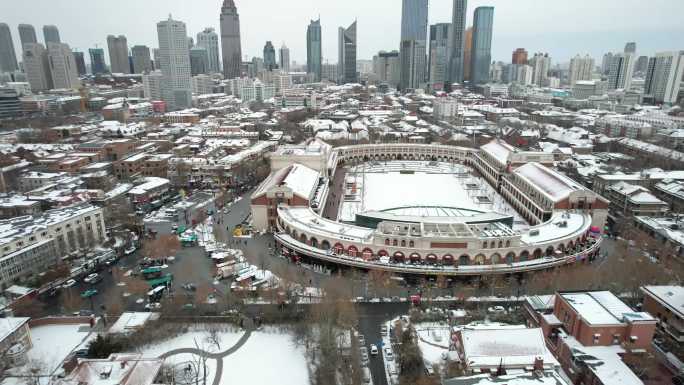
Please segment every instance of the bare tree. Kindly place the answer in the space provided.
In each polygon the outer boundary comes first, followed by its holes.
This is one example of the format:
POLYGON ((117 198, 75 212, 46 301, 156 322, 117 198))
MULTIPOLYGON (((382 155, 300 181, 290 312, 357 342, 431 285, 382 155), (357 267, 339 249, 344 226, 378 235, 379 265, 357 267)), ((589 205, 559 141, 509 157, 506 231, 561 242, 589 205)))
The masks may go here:
POLYGON ((210 344, 216 346, 217 351, 221 351, 221 329, 216 325, 212 324, 207 326, 206 331, 206 335, 205 340, 210 344))
POLYGON ((171 256, 176 254, 181 247, 180 242, 175 235, 163 235, 154 239, 146 241, 144 244, 142 253, 146 256, 155 259, 171 256))

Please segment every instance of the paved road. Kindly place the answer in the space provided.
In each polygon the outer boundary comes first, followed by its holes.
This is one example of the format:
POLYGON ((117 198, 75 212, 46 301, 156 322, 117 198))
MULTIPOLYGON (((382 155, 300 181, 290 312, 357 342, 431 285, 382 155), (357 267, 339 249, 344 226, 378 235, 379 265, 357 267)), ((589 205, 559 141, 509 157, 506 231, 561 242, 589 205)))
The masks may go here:
MULTIPOLYGON (((359 317, 359 332, 365 336, 366 345, 370 352, 370 345, 375 344, 382 350, 382 340, 380 332, 381 324, 391 319, 408 313, 409 307, 408 303, 362 303, 357 306, 359 317)), ((369 368, 371 371, 374 385, 388 385, 386 379, 382 352, 375 356, 370 355, 369 362, 369 368)))
POLYGON ((228 356, 234 353, 242 347, 248 340, 254 328, 254 326, 251 319, 246 318, 244 324, 245 332, 235 345, 222 352, 214 353, 207 352, 203 350, 195 348, 180 348, 171 350, 160 355, 159 358, 164 359, 168 358, 168 357, 180 354, 192 354, 216 360, 216 371, 214 375, 214 379, 212 385, 219 385, 222 376, 223 368, 223 358, 228 356))

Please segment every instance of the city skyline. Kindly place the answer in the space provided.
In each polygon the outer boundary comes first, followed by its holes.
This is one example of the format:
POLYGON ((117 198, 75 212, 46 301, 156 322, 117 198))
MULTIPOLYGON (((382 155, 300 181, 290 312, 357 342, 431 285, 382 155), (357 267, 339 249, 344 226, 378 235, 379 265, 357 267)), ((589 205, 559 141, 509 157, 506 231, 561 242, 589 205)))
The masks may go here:
MULTIPOLYGON (((516 1, 516 6, 495 0, 487 1, 473 0, 468 3, 467 25, 472 26, 474 8, 481 6, 494 6, 496 10, 492 48, 492 60, 508 62, 512 51, 521 46, 531 52, 544 51, 554 58, 554 63, 567 63, 576 54, 588 54, 597 59, 607 51, 620 52, 626 41, 637 41, 639 54, 652 55, 657 52, 678 49, 676 36, 684 30, 678 23, 677 15, 684 11, 684 4, 661 0, 646 4, 635 1, 603 1, 599 7, 585 0, 570 4, 555 4, 532 8, 524 6, 533 0, 516 1), (556 23, 560 19, 566 20, 574 17, 584 19, 582 31, 567 33, 576 26, 556 23), (609 12, 615 20, 610 28, 600 21, 609 12)), ((381 0, 369 4, 355 0, 343 8, 334 2, 295 1, 290 4, 292 12, 269 16, 268 28, 254 26, 267 15, 263 11, 269 9, 267 0, 237 1, 236 3, 243 27, 241 33, 242 59, 261 56, 264 42, 271 39, 277 47, 284 42, 290 48, 292 60, 301 65, 306 64, 306 28, 310 20, 321 17, 323 36, 323 62, 337 63, 337 27, 355 19, 359 20, 358 60, 370 60, 378 51, 399 49, 401 13, 401 2, 381 0)), ((42 31, 43 25, 53 24, 58 26, 62 41, 68 43, 74 50, 85 51, 90 48, 106 48, 106 37, 110 34, 122 34, 128 37, 129 45, 145 45, 156 48, 155 22, 167 18, 169 13, 187 24, 189 36, 194 36, 209 26, 219 30, 220 0, 205 1, 191 7, 177 0, 167 2, 153 1, 138 5, 138 14, 150 15, 144 18, 129 18, 124 13, 128 8, 119 3, 117 7, 75 0, 66 5, 34 0, 10 6, 0 4, 0 12, 9 24, 18 58, 20 53, 18 24, 32 24, 37 31, 42 31), (87 12, 91 17, 84 19, 78 17, 87 12), (84 28, 93 32, 85 35, 81 33, 84 28)), ((430 1, 429 23, 450 22, 452 1, 430 1)), ((39 33, 39 42, 44 43, 39 33)))

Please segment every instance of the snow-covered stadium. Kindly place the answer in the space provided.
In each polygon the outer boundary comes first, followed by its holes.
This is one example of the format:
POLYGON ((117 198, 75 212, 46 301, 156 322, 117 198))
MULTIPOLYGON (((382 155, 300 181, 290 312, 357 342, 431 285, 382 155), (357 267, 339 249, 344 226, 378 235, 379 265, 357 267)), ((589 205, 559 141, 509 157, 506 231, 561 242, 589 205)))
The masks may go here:
POLYGON ((272 173, 252 195, 251 202, 254 225, 261 230, 273 232, 284 253, 294 260, 315 260, 322 263, 416 275, 473 275, 504 274, 546 269, 590 258, 598 253, 601 241, 600 232, 606 219, 608 202, 576 182, 552 169, 553 156, 545 153, 521 151, 503 142, 496 140, 477 149, 440 145, 408 144, 374 144, 332 148, 324 142, 315 140, 300 146, 283 146, 271 155, 272 173))

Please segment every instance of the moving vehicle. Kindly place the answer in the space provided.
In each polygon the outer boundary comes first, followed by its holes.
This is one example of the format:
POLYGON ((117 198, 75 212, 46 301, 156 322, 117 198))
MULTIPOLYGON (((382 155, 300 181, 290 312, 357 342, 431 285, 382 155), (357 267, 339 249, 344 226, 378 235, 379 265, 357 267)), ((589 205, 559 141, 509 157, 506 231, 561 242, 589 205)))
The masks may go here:
POLYGON ((149 301, 152 302, 158 302, 161 298, 166 288, 165 286, 157 286, 151 290, 147 293, 149 301))
POLYGON ((377 355, 378 353, 378 349, 376 345, 375 344, 371 344, 370 347, 370 354, 373 355, 377 355))
POLYGON ((76 280, 72 279, 68 279, 63 285, 62 283, 62 288, 68 288, 72 287, 77 283, 76 280))

